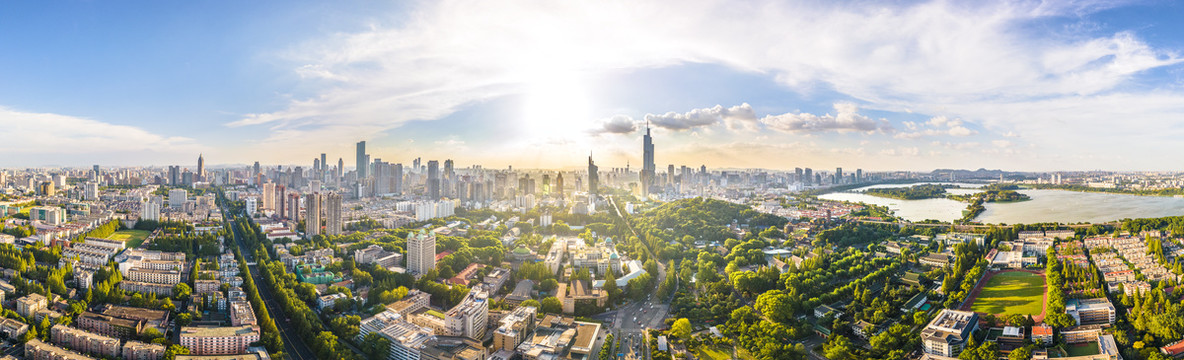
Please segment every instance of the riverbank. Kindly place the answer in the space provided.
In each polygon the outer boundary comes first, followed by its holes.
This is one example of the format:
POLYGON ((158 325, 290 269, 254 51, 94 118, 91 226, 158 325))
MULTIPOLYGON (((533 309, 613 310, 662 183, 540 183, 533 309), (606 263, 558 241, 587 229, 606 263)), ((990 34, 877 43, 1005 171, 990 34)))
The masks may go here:
POLYGON ((1158 197, 1184 197, 1184 188, 1172 189, 1150 190, 1140 190, 1113 188, 1100 188, 1081 185, 1070 185, 1064 184, 1060 185, 1054 184, 1025 184, 1021 186, 1026 189, 1045 190, 1060 190, 1080 192, 1113 194, 1158 197))

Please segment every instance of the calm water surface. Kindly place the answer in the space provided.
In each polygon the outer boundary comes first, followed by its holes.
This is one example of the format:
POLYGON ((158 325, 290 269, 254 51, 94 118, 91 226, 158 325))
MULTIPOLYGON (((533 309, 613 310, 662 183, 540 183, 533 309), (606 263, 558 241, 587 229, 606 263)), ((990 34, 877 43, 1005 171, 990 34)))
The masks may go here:
MULTIPOLYGON (((985 210, 975 220, 985 223, 1004 223, 1008 224, 1023 223, 1052 222, 1072 223, 1081 222, 1103 222, 1128 218, 1148 218, 1184 215, 1184 198, 1077 192, 1071 191, 1022 189, 1017 191, 1032 197, 1030 201, 1011 203, 986 203, 985 210)), ((911 221, 931 220, 951 221, 959 219, 967 204, 949 199, 900 200, 855 193, 832 193, 819 196, 824 199, 867 203, 887 207, 899 217, 911 221)), ((977 191, 973 189, 946 189, 951 194, 969 194, 977 191)), ((900 187, 910 185, 875 185, 857 189, 859 191, 870 188, 900 187)), ((978 185, 958 184, 966 187, 978 185)))

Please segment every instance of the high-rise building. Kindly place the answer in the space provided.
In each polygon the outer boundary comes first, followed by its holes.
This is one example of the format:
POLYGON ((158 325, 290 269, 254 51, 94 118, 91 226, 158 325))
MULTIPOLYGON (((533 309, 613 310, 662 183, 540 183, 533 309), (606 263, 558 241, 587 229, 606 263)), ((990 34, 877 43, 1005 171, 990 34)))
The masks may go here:
POLYGON ((412 273, 418 275, 422 275, 435 268, 435 257, 436 239, 435 234, 430 234, 423 230, 419 232, 409 234, 407 240, 407 247, 408 251, 407 262, 407 270, 412 273))
POLYGON ((598 195, 598 188, 599 182, 598 167, 594 164, 591 154, 588 158, 588 193, 594 197, 598 195))
POLYGON ((321 221, 321 198, 320 193, 314 193, 310 193, 305 196, 305 209, 306 213, 305 217, 306 221, 305 230, 305 237, 308 239, 321 234, 321 229, 320 225, 321 221))
POLYGON ((169 166, 168 169, 169 185, 176 186, 181 185, 181 181, 180 166, 169 166))
POLYGON ((393 165, 392 173, 391 175, 392 179, 391 192, 402 195, 403 191, 403 165, 400 163, 393 165))
POLYGON ((484 339, 489 307, 488 300, 488 294, 479 287, 471 289, 468 294, 458 305, 447 311, 445 319, 445 327, 448 335, 455 336, 462 336, 474 339, 484 339))
POLYGON ((647 123, 646 133, 643 137, 643 167, 640 175, 641 189, 643 196, 648 195, 651 187, 654 185, 656 166, 654 162, 654 145, 652 141, 651 131, 648 122, 647 123))
POLYGON ((843 172, 841 167, 837 167, 835 173, 835 179, 834 183, 837 184, 841 183, 842 181, 843 176, 843 172))
POLYGON ((856 183, 861 183, 863 182, 863 178, 862 169, 858 169, 856 170, 855 179, 856 183))
POLYGON ((199 157, 197 165, 197 171, 196 178, 197 176, 197 181, 201 182, 206 180, 205 177, 204 154, 199 154, 199 157))
POLYGON ((811 185, 814 181, 815 178, 813 172, 811 168, 805 168, 804 173, 804 178, 803 183, 806 185, 811 185))
POLYGON ((340 194, 332 192, 324 195, 323 203, 326 221, 325 235, 338 236, 342 234, 343 223, 342 222, 342 198, 340 194))
POLYGON ((555 187, 553 191, 561 199, 565 197, 564 192, 564 184, 562 172, 559 172, 556 177, 555 187))
POLYGON ((89 181, 84 184, 84 188, 83 199, 90 201, 98 200, 98 183, 93 181, 89 181))
POLYGON ((262 185, 262 208, 267 209, 275 209, 275 200, 276 184, 271 182, 267 182, 262 185))
POLYGON ((344 176, 344 163, 342 158, 339 158, 339 159, 336 172, 336 176, 339 180, 340 179, 344 176))
POLYGON ((427 169, 428 176, 426 185, 429 198, 433 200, 439 199, 441 197, 440 190, 441 180, 440 182, 439 166, 439 162, 435 160, 430 160, 427 164, 427 169))
POLYGON ((91 179, 94 180, 99 180, 101 175, 100 170, 100 166, 96 164, 97 165, 93 165, 93 171, 91 175, 91 179))
POLYGON ((365 141, 359 141, 356 146, 356 170, 357 178, 359 181, 367 177, 369 173, 368 172, 369 165, 368 162, 368 158, 366 155, 365 147, 366 145, 365 141))
POLYGON ((672 185, 676 182, 674 181, 675 175, 675 168, 673 164, 669 164, 668 163, 666 184, 668 185, 672 185))
POLYGON ((290 220, 295 222, 299 222, 300 196, 294 192, 287 195, 287 205, 286 203, 287 210, 285 216, 290 220))

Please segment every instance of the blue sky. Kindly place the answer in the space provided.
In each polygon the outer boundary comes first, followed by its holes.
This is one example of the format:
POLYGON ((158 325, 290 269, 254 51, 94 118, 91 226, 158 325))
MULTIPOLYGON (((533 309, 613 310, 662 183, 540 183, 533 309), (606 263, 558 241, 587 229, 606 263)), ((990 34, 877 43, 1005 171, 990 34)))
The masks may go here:
POLYGON ((282 1, 158 3, 53 1, 7 3, 0 11, 0 129, 7 135, 0 166, 188 164, 201 152, 211 164, 308 163, 321 153, 349 159, 355 141, 368 140, 373 157, 402 163, 419 156, 496 167, 580 167, 590 151, 602 166, 640 165, 640 137, 647 119, 653 124, 659 165, 790 169, 794 167, 928 170, 943 167, 1030 170, 1179 170, 1171 156, 1184 150, 1184 23, 1184 5, 1173 1, 858 1, 693 1, 673 5, 624 1, 570 2, 537 1, 345 2, 282 1))

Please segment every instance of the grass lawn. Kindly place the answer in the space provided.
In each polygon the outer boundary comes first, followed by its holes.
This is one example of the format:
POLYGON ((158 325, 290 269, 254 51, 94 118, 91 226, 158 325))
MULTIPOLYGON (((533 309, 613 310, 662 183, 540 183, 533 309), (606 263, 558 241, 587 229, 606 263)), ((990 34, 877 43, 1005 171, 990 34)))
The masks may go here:
POLYGON ((991 314, 1008 314, 1037 315, 1041 313, 1043 307, 1044 277, 1039 275, 1026 272, 1008 272, 997 274, 988 280, 972 307, 973 311, 991 314))
POLYGON ((1066 351, 1068 357, 1095 355, 1100 353, 1099 346, 1097 342, 1090 342, 1086 343, 1067 345, 1064 348, 1066 351))
POLYGON ((122 231, 117 231, 106 238, 110 240, 120 241, 124 242, 126 247, 131 248, 137 247, 152 233, 145 230, 120 230, 122 231))
POLYGON ((727 360, 731 359, 731 348, 723 346, 712 346, 710 347, 702 347, 694 352, 697 358, 707 360, 727 360))

